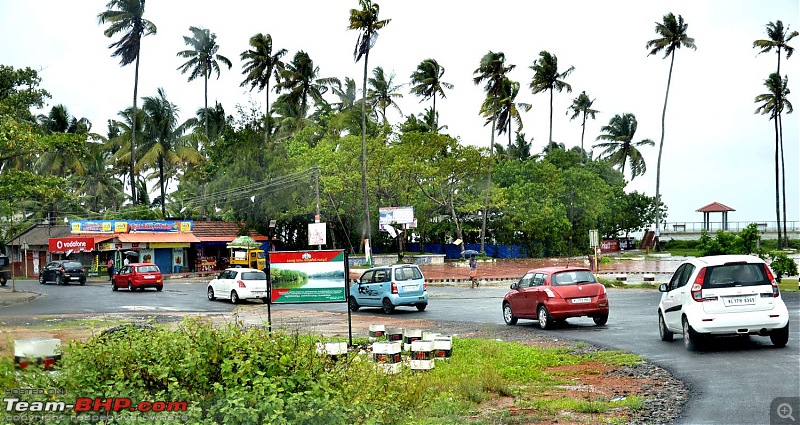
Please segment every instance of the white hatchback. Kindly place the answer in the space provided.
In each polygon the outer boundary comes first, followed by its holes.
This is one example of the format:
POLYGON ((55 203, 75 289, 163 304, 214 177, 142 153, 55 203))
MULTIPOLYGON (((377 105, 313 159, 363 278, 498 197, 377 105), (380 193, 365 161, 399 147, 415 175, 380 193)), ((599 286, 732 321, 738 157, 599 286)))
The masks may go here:
POLYGON ((207 298, 212 301, 217 298, 230 299, 233 304, 238 304, 241 300, 250 299, 261 299, 264 303, 268 303, 267 282, 267 277, 265 272, 260 270, 247 268, 228 268, 220 273, 217 277, 209 282, 207 286, 207 298))
POLYGON ((696 350, 700 342, 713 336, 734 335, 752 335, 769 336, 774 346, 783 347, 788 343, 789 334, 788 311, 781 297, 774 273, 766 262, 757 257, 748 255, 720 255, 688 259, 679 266, 668 284, 661 284, 659 290, 662 294, 658 309, 659 331, 662 341, 671 341, 674 333, 681 333, 687 350, 696 350))

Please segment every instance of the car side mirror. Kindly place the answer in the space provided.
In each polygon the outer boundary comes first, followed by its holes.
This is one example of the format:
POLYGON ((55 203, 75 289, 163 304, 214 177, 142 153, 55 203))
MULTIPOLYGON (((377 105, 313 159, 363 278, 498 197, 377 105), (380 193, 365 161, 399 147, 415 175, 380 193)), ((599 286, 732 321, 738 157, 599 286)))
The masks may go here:
POLYGON ((517 287, 517 283, 513 283, 510 285, 510 289, 516 289, 517 287))
POLYGON ((663 283, 659 285, 659 291, 662 292, 669 292, 669 290, 667 284, 663 284, 663 283))

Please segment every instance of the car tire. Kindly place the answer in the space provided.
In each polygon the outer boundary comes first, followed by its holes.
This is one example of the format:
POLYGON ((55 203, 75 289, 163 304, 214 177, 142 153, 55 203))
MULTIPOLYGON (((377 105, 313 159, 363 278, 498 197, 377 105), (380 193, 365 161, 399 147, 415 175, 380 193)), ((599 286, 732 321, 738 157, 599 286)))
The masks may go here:
POLYGON ((61 276, 57 278, 57 284, 60 285, 66 285, 67 283, 63 275, 61 275, 61 276))
POLYGON ((544 329, 548 329, 552 327, 551 321, 553 321, 553 317, 549 313, 544 305, 541 305, 537 311, 537 315, 539 323, 540 328, 544 330, 544 329))
POLYGON ((134 292, 135 290, 134 286, 133 286, 132 282, 128 282, 128 288, 129 292, 134 292))
POLYGON ((773 330, 770 334, 770 339, 773 345, 777 347, 782 348, 786 346, 788 342, 789 336, 789 323, 785 327, 778 329, 773 330))
POLYGON ((0 286, 5 286, 7 282, 7 279, 3 278, 0 278, 0 286))
POLYGON ((608 315, 602 315, 600 316, 593 316, 592 318, 596 326, 602 326, 606 324, 608 319, 608 315))
POLYGON ((45 284, 46 282, 45 278, 43 273, 40 273, 39 278, 39 284, 45 284))
POLYGON ((416 307, 418 311, 424 311, 426 309, 427 305, 428 304, 416 304, 416 307))
POLYGON ((667 328, 662 314, 659 311, 659 334, 662 341, 672 341, 673 339, 674 333, 667 328))
POLYGON ((111 287, 112 291, 117 291, 118 289, 118 288, 112 281, 111 287))
POLYGON ((261 298, 261 299, 264 304, 268 304, 269 303, 269 299, 268 297, 265 297, 261 298))
POLYGON ((214 295, 214 290, 212 287, 208 287, 207 292, 207 297, 209 301, 212 301, 216 300, 215 293, 214 295))
POLYGON ((234 289, 231 293, 230 297, 232 305, 233 304, 237 304, 241 301, 236 291, 234 289))
POLYGON ((355 312, 359 311, 360 307, 360 306, 355 298, 356 297, 350 296, 348 300, 348 306, 351 311, 355 312))
POLYGON ((79 283, 81 286, 85 285, 86 281, 87 280, 83 279, 79 281, 79 283))
POLYGON ((163 285, 157 286, 157 291, 162 291, 163 289, 163 285))
POLYGON ((509 325, 514 325, 517 323, 518 319, 513 313, 512 309, 509 303, 504 303, 503 306, 503 318, 506 324, 509 325))
POLYGON ((683 321, 683 338, 685 347, 689 351, 695 351, 699 349, 700 337, 693 329, 689 324, 687 319, 684 316, 683 321))
POLYGON ((389 298, 384 298, 382 302, 382 308, 384 313, 387 314, 391 314, 394 310, 394 306, 389 298))

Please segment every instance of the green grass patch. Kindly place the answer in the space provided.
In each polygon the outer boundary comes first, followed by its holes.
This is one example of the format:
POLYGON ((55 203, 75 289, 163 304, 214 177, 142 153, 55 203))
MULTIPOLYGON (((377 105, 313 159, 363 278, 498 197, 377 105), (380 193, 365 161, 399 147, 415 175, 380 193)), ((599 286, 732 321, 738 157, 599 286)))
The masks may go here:
POLYGON ((800 292, 798 288, 798 278, 788 278, 784 277, 779 284, 780 291, 785 292, 800 292))

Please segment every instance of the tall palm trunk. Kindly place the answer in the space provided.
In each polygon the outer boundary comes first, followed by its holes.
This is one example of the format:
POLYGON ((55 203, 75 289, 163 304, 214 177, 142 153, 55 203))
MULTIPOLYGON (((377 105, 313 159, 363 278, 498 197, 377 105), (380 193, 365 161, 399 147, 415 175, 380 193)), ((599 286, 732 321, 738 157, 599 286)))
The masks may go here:
POLYGON ((550 106, 549 127, 549 138, 548 142, 552 142, 553 141, 552 137, 553 121, 553 92, 552 88, 548 91, 550 91, 550 106))
MULTIPOLYGON (((656 234, 659 234, 660 222, 660 178, 661 164, 665 131, 665 117, 667 106, 673 68, 674 62, 674 49, 671 55, 670 67, 668 77, 668 82, 666 90, 664 106, 662 111, 661 124, 662 129, 657 162, 656 192, 655 199, 655 205, 656 209, 655 214, 655 222, 656 234)), ((657 248, 658 240, 658 236, 654 239, 657 248)))
POLYGON ((161 200, 162 220, 167 218, 166 214, 165 203, 165 189, 164 174, 163 155, 159 155, 158 160, 159 174, 160 190, 161 200))
POLYGON ((137 115, 138 80, 139 70, 139 53, 136 57, 135 74, 135 80, 133 96, 133 106, 132 129, 131 134, 130 157, 130 171, 131 193, 131 199, 134 207, 137 203, 135 183, 135 173, 134 169, 135 165, 135 145, 137 122, 136 123, 137 115))
POLYGON ((782 132, 782 117, 779 113, 778 118, 779 122, 780 144, 780 153, 782 188, 782 197, 783 219, 783 236, 785 240, 784 246, 789 247, 789 236, 788 238, 786 219, 787 221, 786 202, 786 195, 785 172, 784 152, 782 132))
POLYGON ((775 152, 774 156, 775 168, 775 183, 776 193, 775 191, 776 199, 776 215, 778 235, 777 249, 782 249, 781 215, 780 212, 780 184, 779 153, 779 134, 778 111, 779 106, 776 104, 773 111, 773 116, 775 131, 775 152))
POLYGON ((362 239, 371 240, 371 234, 369 212, 369 206, 367 186, 366 175, 367 171, 366 158, 366 102, 367 84, 368 62, 369 49, 367 49, 364 55, 364 66, 362 92, 362 120, 361 127, 362 133, 361 148, 361 160, 362 164, 361 176, 362 194, 364 206, 364 228, 362 231, 362 239))
POLYGON ((265 135, 265 140, 266 148, 269 149, 270 147, 270 131, 271 133, 269 98, 269 85, 267 83, 265 93, 266 91, 266 112, 265 135))
POLYGON ((438 117, 436 114, 436 95, 434 91, 433 100, 433 109, 434 127, 433 131, 434 133, 438 133, 438 117))
POLYGON ((587 158, 586 157, 586 153, 584 149, 584 141, 585 129, 586 113, 584 110, 583 116, 582 125, 581 146, 583 161, 581 161, 585 163, 587 158))
POLYGON ((208 98, 207 93, 208 81, 209 77, 207 69, 204 73, 204 110, 205 120, 204 118, 205 124, 204 122, 206 141, 207 145, 209 141, 209 131, 208 127, 209 123, 209 113, 207 105, 208 104, 207 99, 208 98))
POLYGON ((485 254, 485 241, 487 222, 489 195, 491 187, 492 176, 493 154, 494 139, 496 124, 496 112, 497 106, 495 97, 492 114, 493 114, 492 121, 490 151, 488 171, 487 186, 485 195, 484 206, 482 217, 481 240, 481 247, 480 252, 485 254))

